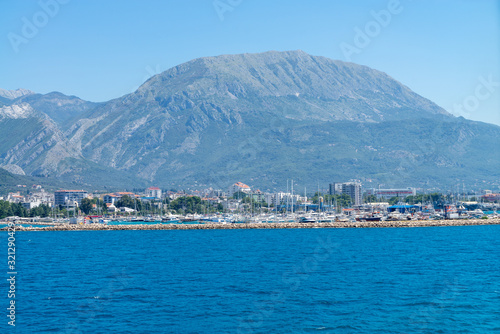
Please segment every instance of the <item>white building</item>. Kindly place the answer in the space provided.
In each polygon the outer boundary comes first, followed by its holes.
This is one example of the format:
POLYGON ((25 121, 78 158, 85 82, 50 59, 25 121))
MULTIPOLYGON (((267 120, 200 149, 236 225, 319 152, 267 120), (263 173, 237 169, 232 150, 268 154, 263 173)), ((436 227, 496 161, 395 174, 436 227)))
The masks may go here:
POLYGON ((132 213, 136 211, 137 210, 135 210, 131 208, 125 207, 121 207, 119 208, 120 212, 127 213, 132 213))
POLYGON ((25 197, 19 194, 21 193, 17 192, 15 193, 9 193, 7 197, 7 201, 11 202, 12 203, 20 203, 24 201, 25 201, 25 197))
POLYGON ((22 202, 23 207, 26 209, 30 210, 37 207, 41 205, 41 202, 37 201, 30 201, 28 202, 22 202))
POLYGON ((145 194, 146 192, 146 197, 153 197, 157 199, 161 199, 162 195, 162 192, 160 188, 156 187, 149 187, 148 189, 147 187, 145 194))
POLYGON ((52 208, 54 201, 54 194, 50 193, 47 192, 42 189, 41 191, 32 193, 29 195, 26 201, 33 202, 38 202, 41 204, 47 205, 52 208))
POLYGON ((132 192, 114 192, 116 193, 109 194, 105 194, 103 197, 103 199, 104 203, 109 204, 114 204, 118 201, 124 196, 128 196, 133 199, 139 198, 138 197, 138 195, 137 195, 132 192))
POLYGON ((59 206, 59 205, 63 206, 74 207, 80 205, 83 198, 87 198, 88 194, 87 191, 81 190, 59 190, 54 192, 54 198, 55 206, 59 206))
POLYGON ((265 194, 265 200, 268 205, 276 207, 278 205, 292 205, 292 202, 295 206, 298 202, 306 202, 307 198, 296 194, 292 195, 291 193, 279 192, 277 193, 269 194, 265 194))
POLYGON ((220 203, 223 205, 224 210, 232 211, 236 211, 240 210, 241 207, 242 209, 242 205, 240 201, 236 200, 224 200, 220 203))
POLYGON ((366 191, 366 195, 373 195, 378 198, 389 199, 393 197, 397 197, 404 198, 408 196, 415 196, 416 194, 416 188, 412 188, 408 187, 410 188, 394 189, 379 189, 375 188, 369 189, 366 191))
POLYGON ((113 204, 113 206, 115 202, 118 201, 119 197, 117 195, 113 194, 105 194, 103 197, 103 202, 107 204, 113 204))
POLYGON ((251 188, 247 185, 241 182, 238 182, 229 187, 228 194, 229 197, 233 197, 234 194, 238 192, 249 193, 251 192, 251 188))

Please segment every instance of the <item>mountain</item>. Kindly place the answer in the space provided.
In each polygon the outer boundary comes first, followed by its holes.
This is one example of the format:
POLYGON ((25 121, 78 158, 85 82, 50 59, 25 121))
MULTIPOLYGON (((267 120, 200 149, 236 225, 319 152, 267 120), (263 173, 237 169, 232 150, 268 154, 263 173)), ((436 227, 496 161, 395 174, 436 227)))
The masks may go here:
POLYGON ((95 107, 100 104, 84 101, 75 97, 54 92, 45 95, 37 94, 31 94, 17 98, 0 107, 0 132, 2 136, 0 143, 0 167, 14 174, 56 179, 60 180, 66 183, 90 186, 102 186, 123 187, 123 182, 132 183, 142 185, 133 175, 102 166, 87 159, 76 149, 64 131, 68 127, 79 119, 81 113, 95 107))
POLYGON ((86 101, 74 96, 67 96, 58 92, 52 92, 44 95, 34 93, 27 95, 25 95, 15 100, 15 104, 22 104, 26 103, 39 112, 46 114, 51 119, 60 127, 64 128, 72 123, 72 120, 78 119, 82 113, 93 109, 101 104, 86 101))
POLYGON ((0 108, 0 130, 2 134, 9 134, 2 138, 0 145, 1 165, 7 170, 16 174, 25 175, 24 168, 27 168, 28 174, 44 176, 54 175, 62 171, 60 162, 68 158, 79 159, 83 157, 73 150, 63 131, 67 125, 71 123, 71 119, 76 119, 85 111, 95 108, 98 104, 81 100, 76 97, 68 96, 55 92, 43 95, 22 89, 18 89, 19 94, 11 94, 12 99, 6 102, 0 108))
POLYGON ((366 186, 393 186, 448 187, 459 183, 478 188, 486 183, 498 186, 500 156, 499 151, 500 127, 454 117, 432 102, 420 96, 386 74, 368 67, 310 55, 302 51, 270 52, 256 54, 228 55, 196 59, 170 69, 149 79, 133 93, 104 103, 94 104, 58 93, 26 95, 0 108, 0 130, 19 128, 20 133, 12 133, 7 143, 0 145, 0 164, 20 166, 27 174, 81 181, 90 185, 119 184, 126 186, 153 183, 164 187, 193 186, 210 186, 224 188, 238 180, 266 189, 282 188, 288 178, 293 178, 301 184, 309 186, 360 178, 366 186))
POLYGON ((15 99, 19 97, 30 95, 35 93, 29 90, 23 89, 9 90, 5 90, 0 88, 0 97, 10 100, 15 99))

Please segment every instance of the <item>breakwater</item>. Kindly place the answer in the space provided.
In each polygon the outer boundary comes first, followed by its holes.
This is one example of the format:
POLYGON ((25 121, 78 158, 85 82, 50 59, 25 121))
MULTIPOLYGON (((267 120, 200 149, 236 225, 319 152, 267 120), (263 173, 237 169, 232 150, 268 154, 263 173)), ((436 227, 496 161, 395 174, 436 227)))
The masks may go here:
MULTIPOLYGON (((244 223, 224 224, 218 223, 196 224, 145 224, 123 225, 87 224, 64 224, 42 227, 16 227, 16 231, 68 231, 111 230, 188 230, 211 229, 281 229, 304 228, 390 228, 444 226, 461 226, 484 225, 500 225, 500 219, 475 219, 471 220, 454 220, 396 221, 362 222, 342 222, 320 223, 300 223, 296 222, 282 223, 244 223)), ((5 227, 0 230, 6 230, 5 227)))

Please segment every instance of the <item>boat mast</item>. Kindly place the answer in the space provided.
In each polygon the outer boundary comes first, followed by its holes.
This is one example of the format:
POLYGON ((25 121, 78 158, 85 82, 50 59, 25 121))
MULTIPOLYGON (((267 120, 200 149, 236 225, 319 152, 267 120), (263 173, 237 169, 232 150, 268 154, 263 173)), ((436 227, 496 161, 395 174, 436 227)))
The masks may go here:
POLYGON ((317 191, 318 197, 318 213, 321 213, 321 205, 320 196, 321 198, 320 194, 319 181, 318 182, 318 193, 317 191))
POLYGON ((286 200, 286 213, 284 214, 288 215, 289 201, 289 181, 287 178, 287 185, 286 200))

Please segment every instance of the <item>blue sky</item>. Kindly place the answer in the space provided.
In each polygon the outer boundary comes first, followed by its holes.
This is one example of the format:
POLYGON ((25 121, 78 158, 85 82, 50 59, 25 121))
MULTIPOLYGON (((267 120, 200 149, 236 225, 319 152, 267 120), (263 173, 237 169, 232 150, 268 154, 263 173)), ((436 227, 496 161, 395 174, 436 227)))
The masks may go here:
POLYGON ((500 124, 500 0, 407 0, 335 1, 329 0, 307 1, 232 0, 150 1, 47 0, 33 1, 0 0, 2 4, 0 18, 0 89, 26 88, 41 93, 56 91, 94 101, 105 101, 131 92, 150 76, 176 65, 198 57, 273 50, 303 50, 311 54, 362 64, 383 71, 453 113, 471 119, 500 124))

